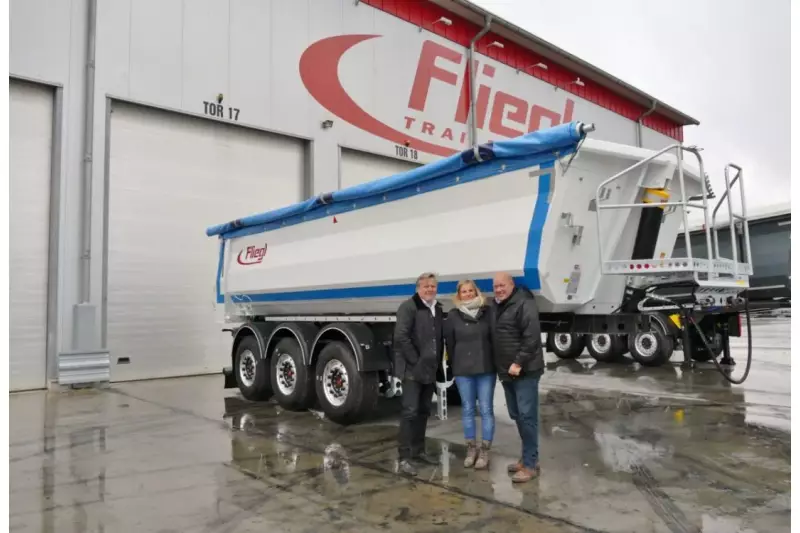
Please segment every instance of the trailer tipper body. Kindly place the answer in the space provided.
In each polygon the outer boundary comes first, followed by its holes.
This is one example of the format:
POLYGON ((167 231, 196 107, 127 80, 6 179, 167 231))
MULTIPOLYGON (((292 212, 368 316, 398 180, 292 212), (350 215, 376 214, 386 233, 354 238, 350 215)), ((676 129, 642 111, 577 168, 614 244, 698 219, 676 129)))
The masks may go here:
MULTIPOLYGON (((481 290, 491 296, 493 274, 505 270, 535 295, 549 350, 564 358, 577 357, 585 348, 600 361, 621 360, 626 352, 643 365, 660 365, 667 361, 678 344, 684 347, 685 358, 703 360, 726 351, 728 335, 739 335, 738 314, 751 271, 748 241, 740 257, 720 258, 712 243, 714 207, 730 203, 730 179, 723 197, 712 205, 698 150, 676 144, 659 152, 590 139, 594 126, 574 122, 487 144, 409 171, 311 198, 304 202, 208 228, 207 235, 219 237, 219 264, 216 283, 217 300, 234 335, 230 369, 226 368, 226 387, 236 385, 248 399, 275 397, 284 407, 303 409, 316 400, 330 418, 343 422, 358 420, 373 408, 379 397, 402 394, 401 382, 393 376, 392 332, 396 307, 415 292, 415 280, 421 272, 434 271, 439 277, 439 298, 447 311, 458 280, 473 279, 481 290), (676 234, 688 226, 686 212, 691 207, 705 210, 709 258, 671 257, 676 234), (693 154, 700 165, 693 167, 683 159, 693 154), (689 322, 701 324, 693 334, 689 322)), ((746 215, 737 215, 747 229, 746 215)))

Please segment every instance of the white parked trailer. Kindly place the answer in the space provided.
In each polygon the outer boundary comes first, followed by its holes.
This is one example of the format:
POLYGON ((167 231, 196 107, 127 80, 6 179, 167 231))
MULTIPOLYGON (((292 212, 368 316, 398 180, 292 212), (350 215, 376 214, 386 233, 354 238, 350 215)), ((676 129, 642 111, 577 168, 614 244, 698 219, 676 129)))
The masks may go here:
POLYGON ((585 347, 600 361, 619 359, 627 350, 643 364, 658 365, 668 360, 678 339, 687 343, 680 315, 687 308, 710 318, 703 326, 710 337, 725 345, 728 334, 738 335, 738 294, 749 286, 750 258, 671 258, 676 233, 685 225, 687 208, 696 207, 711 213, 700 153, 677 145, 658 152, 586 138, 595 126, 575 122, 476 147, 418 169, 321 195, 290 206, 208 228, 207 234, 221 240, 215 300, 235 327, 231 369, 226 370, 228 387, 235 383, 249 399, 276 397, 287 408, 305 408, 317 397, 328 416, 343 421, 358 419, 375 404, 380 393, 391 396, 401 393, 398 380, 392 377, 391 337, 395 310, 415 292, 415 280, 421 272, 432 271, 439 275, 439 297, 447 309, 458 280, 472 279, 490 295, 494 273, 506 270, 535 295, 550 350, 562 357, 577 357, 585 347), (677 152, 697 154, 698 169, 677 158, 677 152))

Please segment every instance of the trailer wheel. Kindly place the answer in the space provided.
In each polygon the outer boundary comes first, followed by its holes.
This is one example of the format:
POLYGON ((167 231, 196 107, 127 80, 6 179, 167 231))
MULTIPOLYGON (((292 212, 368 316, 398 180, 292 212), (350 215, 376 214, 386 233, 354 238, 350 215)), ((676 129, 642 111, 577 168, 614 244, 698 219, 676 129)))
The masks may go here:
POLYGON ((585 339, 587 350, 592 357, 599 362, 614 362, 622 360, 626 349, 625 340, 621 335, 599 334, 586 334, 585 339))
POLYGON ((270 381, 268 364, 266 360, 260 356, 260 351, 256 337, 246 336, 238 344, 234 358, 234 373, 237 386, 244 397, 252 401, 266 401, 274 394, 270 381))
POLYGON ((550 332, 547 337, 547 344, 551 352, 561 359, 574 359, 580 356, 585 346, 585 336, 572 333, 564 333, 550 332))
POLYGON ((379 381, 377 372, 358 372, 355 357, 349 346, 342 342, 332 340, 320 351, 316 366, 316 394, 321 407, 328 418, 337 423, 348 424, 357 422, 376 408, 379 397, 379 381))
POLYGON ((663 329, 656 319, 651 319, 650 323, 651 325, 649 330, 638 332, 634 335, 629 336, 628 346, 632 357, 643 366, 648 366, 653 367, 660 366, 667 362, 672 355, 674 348, 674 341, 663 329))
POLYGON ((270 374, 272 387, 277 403, 287 410, 303 410, 310 407, 314 399, 313 373, 303 362, 301 349, 296 339, 287 337, 279 341, 275 347, 269 360, 271 370, 270 374))

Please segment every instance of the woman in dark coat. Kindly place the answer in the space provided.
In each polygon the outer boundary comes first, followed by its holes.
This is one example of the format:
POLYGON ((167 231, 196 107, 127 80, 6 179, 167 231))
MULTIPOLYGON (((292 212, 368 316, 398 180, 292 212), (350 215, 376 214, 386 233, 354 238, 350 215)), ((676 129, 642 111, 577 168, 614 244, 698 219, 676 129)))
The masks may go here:
POLYGON ((444 324, 444 335, 449 363, 452 368, 462 405, 462 421, 467 450, 464 466, 479 469, 487 468, 489 461, 489 452, 495 429, 495 421, 493 409, 493 400, 497 378, 493 360, 490 332, 490 310, 475 283, 470 279, 459 282, 454 300, 454 309, 450 311, 444 324), (476 442, 476 399, 480 409, 482 441, 479 447, 476 442))

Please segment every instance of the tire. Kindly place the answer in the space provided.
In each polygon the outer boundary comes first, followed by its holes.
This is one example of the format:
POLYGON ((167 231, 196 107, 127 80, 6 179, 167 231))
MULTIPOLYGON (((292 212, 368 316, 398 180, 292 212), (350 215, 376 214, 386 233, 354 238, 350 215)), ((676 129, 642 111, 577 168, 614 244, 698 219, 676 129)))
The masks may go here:
POLYGON ((605 362, 607 363, 620 361, 624 359, 623 355, 627 349, 625 339, 621 335, 599 334, 588 334, 584 336, 587 350, 592 357, 599 362, 605 362))
POLYGON ((234 374, 237 386, 244 397, 252 401, 265 401, 270 399, 273 394, 272 385, 270 381, 270 374, 267 360, 261 357, 258 343, 256 338, 252 336, 246 336, 238 344, 234 357, 234 374))
POLYGON ((671 358, 674 348, 674 343, 671 337, 667 335, 655 319, 651 319, 651 327, 649 331, 641 331, 629 337, 628 345, 632 358, 644 366, 653 367, 661 366, 671 358))
POLYGON ((585 346, 585 336, 572 333, 558 333, 552 332, 547 334, 547 344, 551 352, 561 359, 575 359, 581 355, 585 346))
POLYGON ((308 409, 314 402, 314 376, 310 368, 304 365, 300 347, 296 339, 288 337, 280 340, 275 347, 269 359, 271 385, 276 399, 280 406, 288 410, 297 411, 308 409))
POLYGON ((339 424, 352 424, 360 421, 376 409, 379 397, 379 381, 377 372, 358 372, 355 357, 350 347, 342 342, 334 341, 329 343, 322 349, 316 362, 315 381, 316 397, 327 418, 339 424))

